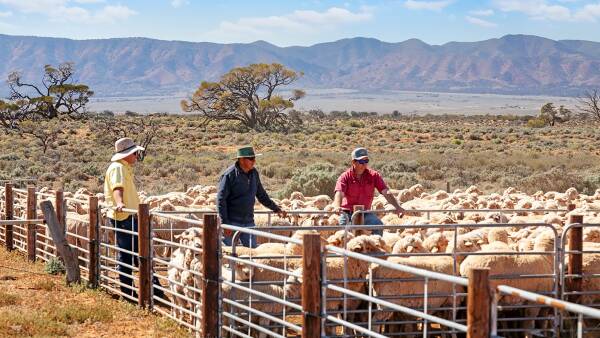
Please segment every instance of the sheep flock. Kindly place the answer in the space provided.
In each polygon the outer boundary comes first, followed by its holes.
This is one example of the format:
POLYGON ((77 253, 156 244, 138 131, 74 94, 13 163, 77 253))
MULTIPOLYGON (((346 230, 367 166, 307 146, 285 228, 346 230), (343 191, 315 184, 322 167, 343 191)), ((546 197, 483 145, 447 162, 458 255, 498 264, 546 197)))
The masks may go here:
MULTIPOLYGON (((255 218, 257 228, 269 227, 268 232, 299 240, 305 234, 319 234, 323 244, 377 257, 399 264, 450 275, 466 277, 471 268, 489 268, 492 285, 506 285, 554 297, 558 295, 559 272, 567 269, 568 259, 558 254, 558 247, 567 250, 569 232, 564 232, 571 215, 582 215, 586 224, 600 224, 600 188, 592 195, 584 195, 572 187, 563 192, 541 192, 527 194, 510 187, 500 193, 485 194, 474 185, 464 190, 428 192, 419 183, 407 189, 391 190, 407 213, 401 218, 393 212, 393 207, 381 196, 375 197, 372 207, 387 227, 381 236, 373 235, 368 231, 348 231, 332 228, 338 225, 339 215, 332 212, 332 199, 327 195, 305 196, 300 192, 293 192, 289 197, 276 201, 284 210, 293 211, 286 219, 260 212, 264 208, 257 203, 255 218)), ((238 244, 235 249, 222 245, 222 279, 230 282, 222 285, 222 297, 242 302, 256 310, 280 318, 294 315, 291 309, 248 292, 244 287, 278 298, 299 303, 302 268, 302 246, 292 241, 284 243, 257 236, 258 247, 251 249, 238 244), (277 271, 268 270, 265 266, 276 267, 277 271)), ((429 280, 427 286, 428 299, 425 305, 423 279, 404 272, 353 258, 328 255, 324 274, 330 283, 356 292, 381 298, 398 305, 421 311, 427 306, 428 313, 451 320, 464 320, 464 287, 443 281, 429 280)), ((201 240, 203 233, 200 225, 162 216, 152 216, 153 236, 174 243, 171 247, 162 245, 154 248, 154 256, 167 263, 161 273, 171 303, 179 306, 171 312, 174 317, 198 324, 201 274, 201 240)), ((407 315, 353 298, 334 290, 327 290, 326 311, 364 327, 372 319, 372 329, 386 335, 421 335, 425 324, 407 315), (366 317, 366 310, 370 306, 375 310, 371 319, 366 317)), ((216 211, 216 187, 197 185, 185 191, 152 196, 140 191, 141 202, 149 204, 152 212, 164 211, 180 213, 181 217, 202 221, 193 210, 216 211)), ((500 316, 524 319, 501 322, 500 329, 509 329, 519 336, 530 336, 550 329, 552 322, 547 320, 548 308, 538 307, 513 295, 500 295, 497 302, 504 308, 500 316)), ((68 233, 87 236, 87 198, 96 195, 102 204, 103 196, 81 189, 74 193, 64 192, 67 202, 66 224, 68 233)), ((222 311, 246 315, 245 319, 257 325, 282 332, 282 326, 262 316, 247 316, 247 311, 224 302, 222 311)), ((600 250, 600 227, 588 226, 583 229, 584 250, 600 250)), ((600 275, 600 253, 583 255, 583 273, 600 275)), ((15 194, 15 217, 24 216, 26 202, 22 194, 15 194)), ((600 291, 600 279, 583 278, 583 291, 600 291)), ((599 293, 582 296, 577 302, 596 305, 600 300, 599 293)), ((328 334, 341 333, 339 325, 329 323, 328 334)), ((114 244, 114 235, 104 231, 104 241, 114 244)), ((84 247, 77 237, 68 237, 71 244, 84 247)), ((44 196, 53 194, 52 190, 42 188, 39 192, 44 196)), ((431 330, 443 333, 444 329, 429 323, 431 330)), ((228 318, 223 325, 243 325, 228 318)), ((261 331, 251 330, 251 336, 266 336, 261 331)))

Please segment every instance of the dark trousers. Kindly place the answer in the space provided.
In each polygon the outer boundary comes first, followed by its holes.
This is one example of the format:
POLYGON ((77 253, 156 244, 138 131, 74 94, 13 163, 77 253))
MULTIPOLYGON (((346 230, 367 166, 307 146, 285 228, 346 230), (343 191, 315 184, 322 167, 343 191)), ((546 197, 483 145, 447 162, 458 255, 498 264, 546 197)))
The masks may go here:
MULTIPOLYGON (((116 241, 119 248, 139 254, 138 229, 137 217, 131 216, 127 217, 127 219, 120 221, 109 219, 112 225, 118 229, 135 232, 136 235, 119 231, 116 231, 116 241)), ((131 253, 120 251, 119 250, 117 259, 120 264, 118 265, 117 269, 120 273, 119 276, 119 280, 123 285, 120 286, 121 292, 130 296, 136 296, 136 293, 132 277, 132 270, 129 266, 139 267, 139 259, 134 259, 134 257, 131 253), (125 264, 130 266, 123 265, 125 264)), ((160 286, 158 278, 154 276, 153 279, 153 284, 160 286)), ((155 290, 155 294, 162 294, 162 290, 155 290)))

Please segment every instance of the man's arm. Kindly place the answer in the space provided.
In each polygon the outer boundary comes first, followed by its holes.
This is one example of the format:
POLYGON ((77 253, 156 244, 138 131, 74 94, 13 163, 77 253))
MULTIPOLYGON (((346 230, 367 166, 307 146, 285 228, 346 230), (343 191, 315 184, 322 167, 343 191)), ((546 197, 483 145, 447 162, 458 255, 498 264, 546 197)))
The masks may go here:
POLYGON ((344 193, 341 191, 339 190, 335 192, 334 199, 332 204, 334 208, 334 212, 335 210, 336 212, 340 210, 342 201, 344 197, 344 193))
POLYGON ((403 216, 402 215, 405 211, 399 204, 394 196, 390 192, 387 186, 382 177, 378 172, 377 175, 375 185, 376 189, 381 193, 388 202, 389 203, 393 205, 396 210, 396 213, 401 217, 403 216))
POLYGON ((384 189, 381 193, 388 202, 394 206, 398 214, 399 213, 404 213, 407 211, 400 206, 395 197, 389 190, 390 189, 384 189))
POLYGON ((224 174, 220 178, 219 182, 217 196, 217 208, 219 216, 223 224, 228 224, 229 222, 227 215, 228 215, 227 204, 227 198, 229 197, 230 191, 226 173, 224 174))
POLYGON ((113 198, 116 204, 115 207, 116 207, 116 211, 121 212, 122 210, 125 206, 123 200, 123 194, 124 190, 122 187, 118 187, 113 190, 113 198))
POLYGON ((280 212, 281 208, 270 198, 261 183, 258 173, 256 173, 257 187, 257 191, 256 196, 258 200, 262 205, 275 212, 280 212))

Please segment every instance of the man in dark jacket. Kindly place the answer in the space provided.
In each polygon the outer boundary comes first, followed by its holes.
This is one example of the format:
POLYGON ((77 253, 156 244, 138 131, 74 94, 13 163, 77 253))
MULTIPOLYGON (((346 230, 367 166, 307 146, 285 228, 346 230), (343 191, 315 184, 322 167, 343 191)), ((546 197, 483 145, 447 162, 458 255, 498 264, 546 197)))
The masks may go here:
MULTIPOLYGON (((286 213, 277 205, 272 201, 262 186, 258 172, 254 167, 256 156, 260 156, 263 154, 255 154, 254 149, 250 146, 246 146, 238 149, 235 164, 226 169, 220 177, 217 196, 217 208, 222 224, 226 224, 244 227, 255 227, 253 210, 256 198, 261 204, 275 212, 281 217, 286 217, 286 213)), ((256 242, 253 236, 246 233, 241 233, 240 238, 243 245, 247 247, 256 247, 256 242)), ((232 238, 230 233, 225 233, 225 245, 231 245, 232 238)))

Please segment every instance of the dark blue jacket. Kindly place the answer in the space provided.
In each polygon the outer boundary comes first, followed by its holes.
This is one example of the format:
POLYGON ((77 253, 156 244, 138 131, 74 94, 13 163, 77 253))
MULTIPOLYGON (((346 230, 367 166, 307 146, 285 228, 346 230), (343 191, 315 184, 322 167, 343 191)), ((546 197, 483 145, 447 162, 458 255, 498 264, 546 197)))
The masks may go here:
POLYGON ((219 215, 223 224, 240 223, 254 223, 254 209, 255 199, 268 208, 274 211, 280 211, 280 209, 269 197, 262 185, 257 170, 253 168, 250 172, 246 173, 240 168, 238 162, 226 169, 220 177, 217 195, 217 207, 219 215))

